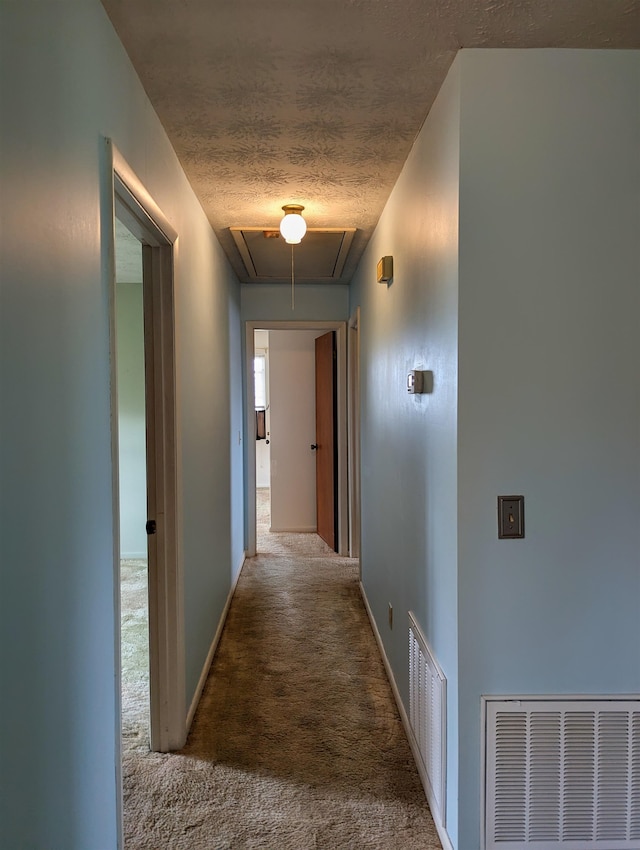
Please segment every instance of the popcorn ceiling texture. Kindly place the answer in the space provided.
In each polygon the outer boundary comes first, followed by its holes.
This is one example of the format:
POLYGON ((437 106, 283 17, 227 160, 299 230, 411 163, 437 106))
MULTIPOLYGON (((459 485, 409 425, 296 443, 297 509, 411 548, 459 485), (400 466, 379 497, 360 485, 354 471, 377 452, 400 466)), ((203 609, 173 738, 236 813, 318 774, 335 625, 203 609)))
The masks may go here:
POLYGON ((640 0, 403 0, 181 0, 102 0, 170 138, 185 171, 237 273, 244 278, 244 269, 228 229, 231 225, 277 227, 284 202, 302 203, 310 227, 358 227, 342 281, 349 280, 406 158, 459 47, 501 47, 640 48, 640 0))

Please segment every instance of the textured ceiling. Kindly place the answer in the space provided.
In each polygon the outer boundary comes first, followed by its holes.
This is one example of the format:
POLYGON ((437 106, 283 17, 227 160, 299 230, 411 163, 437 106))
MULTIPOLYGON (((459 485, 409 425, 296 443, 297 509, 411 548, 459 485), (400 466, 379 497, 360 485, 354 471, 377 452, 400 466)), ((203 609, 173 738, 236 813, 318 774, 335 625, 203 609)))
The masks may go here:
POLYGON ((459 47, 539 47, 640 48, 640 0, 346 0, 102 0, 105 7, 170 138, 185 171, 239 277, 248 279, 228 227, 276 227, 283 203, 302 203, 310 227, 357 227, 342 280, 349 280, 404 162, 459 47))

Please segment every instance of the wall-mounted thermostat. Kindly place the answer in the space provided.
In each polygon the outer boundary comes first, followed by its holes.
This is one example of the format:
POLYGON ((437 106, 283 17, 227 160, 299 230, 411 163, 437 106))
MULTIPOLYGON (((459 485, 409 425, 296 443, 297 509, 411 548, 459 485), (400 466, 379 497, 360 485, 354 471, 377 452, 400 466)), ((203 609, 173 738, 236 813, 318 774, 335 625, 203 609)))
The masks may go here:
POLYGON ((388 283, 393 277, 393 256, 384 256, 379 261, 377 265, 377 283, 388 283))

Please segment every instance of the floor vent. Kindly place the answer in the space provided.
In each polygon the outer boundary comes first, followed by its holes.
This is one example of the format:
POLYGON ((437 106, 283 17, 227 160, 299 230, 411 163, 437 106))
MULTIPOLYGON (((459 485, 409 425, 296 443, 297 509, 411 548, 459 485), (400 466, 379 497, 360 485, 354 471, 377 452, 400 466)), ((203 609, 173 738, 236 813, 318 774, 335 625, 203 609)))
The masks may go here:
POLYGON ((486 699, 485 804, 485 850, 640 850, 640 700, 575 698, 516 698, 486 699))
POLYGON ((410 723, 423 768, 422 774, 427 783, 426 790, 434 819, 438 819, 442 827, 446 827, 445 812, 446 749, 446 680, 442 671, 435 659, 413 615, 409 612, 409 639, 410 723))

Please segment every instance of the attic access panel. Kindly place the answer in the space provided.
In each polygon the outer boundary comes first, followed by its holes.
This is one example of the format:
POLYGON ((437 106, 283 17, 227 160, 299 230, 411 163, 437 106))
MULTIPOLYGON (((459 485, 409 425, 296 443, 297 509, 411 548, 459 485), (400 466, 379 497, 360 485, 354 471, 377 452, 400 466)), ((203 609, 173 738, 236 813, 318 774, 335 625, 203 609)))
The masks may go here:
MULTIPOLYGON (((301 243, 294 246, 295 282, 332 281, 340 280, 356 228, 309 228, 301 243)), ((291 248, 274 228, 255 228, 231 227, 231 232, 246 269, 245 282, 287 282, 291 280, 291 248)))

